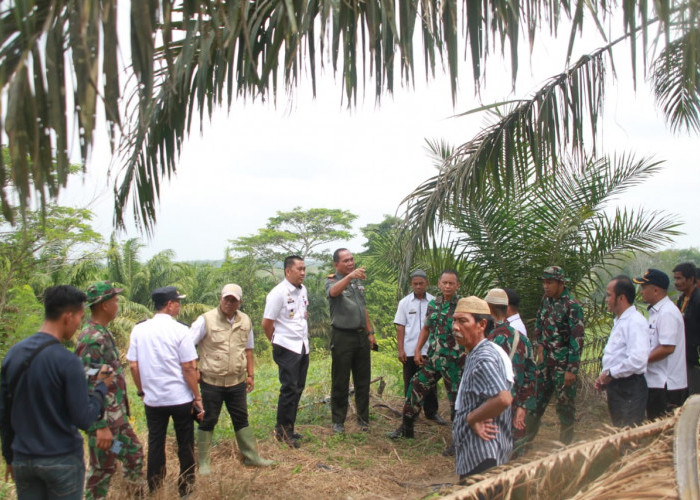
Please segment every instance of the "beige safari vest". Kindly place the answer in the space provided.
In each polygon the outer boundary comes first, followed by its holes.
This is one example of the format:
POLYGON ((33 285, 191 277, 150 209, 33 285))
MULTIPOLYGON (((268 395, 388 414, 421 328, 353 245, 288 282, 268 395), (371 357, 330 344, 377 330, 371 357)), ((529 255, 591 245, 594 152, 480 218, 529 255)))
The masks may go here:
POLYGON ((199 368, 203 382, 220 387, 230 387, 245 382, 247 375, 247 363, 245 348, 252 325, 249 317, 244 313, 237 311, 232 325, 218 307, 203 315, 206 327, 206 336, 198 343, 199 361, 199 368))

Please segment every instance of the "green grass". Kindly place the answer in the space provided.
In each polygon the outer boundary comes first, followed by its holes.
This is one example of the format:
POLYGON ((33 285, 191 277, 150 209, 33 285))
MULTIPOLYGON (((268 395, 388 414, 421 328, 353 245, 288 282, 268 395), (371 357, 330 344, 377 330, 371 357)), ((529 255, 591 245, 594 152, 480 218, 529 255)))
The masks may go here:
MULTIPOLYGON (((259 439, 270 437, 276 424, 276 408, 280 385, 277 367, 269 352, 255 358, 255 386, 253 391, 248 394, 248 412, 250 425, 259 439)), ((330 412, 331 362, 330 353, 325 350, 314 350, 311 354, 306 386, 300 402, 300 407, 297 417, 297 424, 302 425, 330 426, 330 412)), ((381 376, 386 384, 384 394, 400 396, 403 390, 402 367, 392 349, 372 353, 372 380, 381 376)), ((140 434, 148 433, 145 418, 144 407, 133 383, 127 383, 133 427, 140 434)), ((214 433, 214 443, 235 438, 234 428, 224 406, 214 433)), ((366 438, 365 434, 359 435, 333 437, 330 441, 331 445, 343 444, 345 439, 361 440, 366 438)), ((327 445, 318 440, 314 444, 314 437, 308 432, 304 443, 318 446, 327 445)), ((378 382, 372 385, 372 391, 376 393, 378 382)), ((172 422, 168 432, 173 435, 172 422)), ((377 418, 372 412, 371 419, 377 418)))

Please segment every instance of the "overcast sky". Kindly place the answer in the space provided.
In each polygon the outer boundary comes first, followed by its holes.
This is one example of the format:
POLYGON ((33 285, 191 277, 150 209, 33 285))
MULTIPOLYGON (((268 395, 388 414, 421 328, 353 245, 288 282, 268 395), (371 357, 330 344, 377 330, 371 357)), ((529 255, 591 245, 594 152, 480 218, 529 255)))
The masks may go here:
MULTIPOLYGON (((354 229, 383 220, 384 214, 394 214, 402 199, 436 171, 425 151, 424 138, 443 138, 456 145, 471 139, 486 124, 484 115, 456 118, 450 116, 485 103, 515 97, 525 97, 548 78, 563 70, 565 43, 541 44, 531 59, 522 61, 516 94, 511 94, 509 66, 497 60, 490 64, 481 102, 475 95, 469 66, 461 64, 461 84, 457 105, 453 108, 448 79, 441 76, 426 85, 420 69, 415 89, 398 88, 394 95, 386 95, 377 107, 371 83, 355 108, 349 111, 341 100, 342 87, 328 71, 321 80, 316 99, 312 99, 309 86, 302 85, 291 101, 284 95, 278 96, 277 104, 235 102, 229 115, 223 110, 185 143, 176 176, 163 184, 156 227, 150 240, 131 225, 119 238, 141 237, 147 245, 141 257, 147 258, 164 249, 174 249, 178 260, 222 259, 228 240, 258 231, 277 210, 324 207, 348 210, 359 216, 354 229)), ((665 125, 645 82, 640 80, 636 94, 629 78, 627 47, 615 57, 621 82, 608 86, 601 145, 608 152, 632 152, 639 156, 651 156, 666 161, 663 171, 646 184, 628 192, 618 203, 627 207, 661 210, 679 215, 685 234, 676 240, 674 247, 700 246, 700 219, 697 215, 700 186, 696 137, 673 136, 665 125)), ((106 182, 110 158, 103 135, 92 157, 87 176, 74 180, 59 202, 66 204, 87 205, 96 213, 95 228, 108 240, 112 225, 112 179, 106 182)), ((360 252, 362 237, 343 243, 360 252)))

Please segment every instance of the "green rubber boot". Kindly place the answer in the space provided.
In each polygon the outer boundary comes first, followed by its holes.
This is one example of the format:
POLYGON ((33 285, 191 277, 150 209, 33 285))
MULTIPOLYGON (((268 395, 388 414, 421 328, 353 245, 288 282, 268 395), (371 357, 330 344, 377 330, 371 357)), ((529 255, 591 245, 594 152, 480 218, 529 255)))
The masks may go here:
POLYGON ((277 464, 274 461, 265 459, 258 455, 256 441, 250 425, 236 432, 236 439, 240 450, 244 458, 244 464, 248 466, 266 467, 277 464))
POLYGON ((198 433, 197 440, 199 461, 198 466, 198 471, 201 476, 206 476, 211 474, 210 463, 210 451, 213 431, 204 431, 198 429, 198 433))

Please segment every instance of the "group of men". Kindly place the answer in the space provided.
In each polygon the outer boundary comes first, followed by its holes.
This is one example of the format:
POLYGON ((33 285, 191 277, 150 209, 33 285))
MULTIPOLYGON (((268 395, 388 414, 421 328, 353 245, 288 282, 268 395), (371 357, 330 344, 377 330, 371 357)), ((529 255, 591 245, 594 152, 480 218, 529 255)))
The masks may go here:
MULTIPOLYGON (((476 297, 459 298, 456 294, 459 282, 456 271, 444 270, 437 284, 441 292, 437 298, 426 295, 428 283, 425 271, 417 270, 410 275, 413 292, 400 301, 395 319, 399 359, 404 365, 404 403, 402 425, 388 436, 394 438, 414 438, 414 422, 422 406, 428 419, 436 420, 437 410, 435 390, 440 377, 444 380, 453 422, 453 443, 443 454, 456 454, 457 472, 463 477, 504 462, 536 436, 541 419, 551 398, 556 395, 556 410, 560 423, 560 441, 568 445, 573 439, 577 382, 584 332, 583 310, 566 285, 568 281, 561 267, 549 266, 541 276, 544 294, 535 322, 534 334, 530 340, 519 314, 519 295, 512 289, 491 289, 483 300, 476 297), (486 348, 485 340, 500 348, 494 352, 486 348)), ((602 359, 602 371, 595 384, 599 390, 605 389, 612 421, 615 426, 639 425, 645 418, 654 419, 682 405, 688 394, 699 392, 700 359, 700 291, 697 286, 698 271, 692 262, 674 267, 674 283, 680 294, 676 305, 668 297, 669 277, 661 271, 649 268, 640 278, 616 277, 606 287, 606 302, 615 319, 602 359), (635 308, 635 283, 639 285, 642 299, 648 306, 649 321, 635 308)))
POLYGON ((596 380, 596 388, 607 391, 607 400, 612 422, 617 426, 639 425, 646 418, 655 419, 682 405, 689 394, 700 394, 700 364, 700 291, 697 287, 698 271, 694 263, 682 263, 673 268, 674 284, 679 293, 677 304, 673 303, 668 296, 670 280, 667 274, 657 269, 649 268, 642 277, 631 279, 626 276, 619 276, 610 281, 606 289, 606 305, 615 316, 613 327, 603 353, 601 374, 596 380), (634 307, 635 295, 634 283, 640 285, 642 301, 647 304, 648 320, 634 307))
MULTIPOLYGON (((122 462, 127 487, 134 497, 159 488, 165 477, 165 438, 169 419, 173 419, 180 465, 177 487, 182 498, 190 495, 195 479, 194 420, 199 422, 197 437, 199 474, 211 474, 210 454, 213 432, 224 403, 230 415, 245 465, 268 466, 275 463, 260 456, 248 421, 247 394, 254 389, 253 326, 250 318, 240 310, 244 291, 236 283, 223 286, 218 306, 198 317, 190 327, 176 320, 184 296, 170 285, 151 292, 156 315, 134 326, 126 356, 138 396, 143 400, 148 430, 147 483, 142 480, 143 447, 130 424, 130 405, 115 339, 107 327, 118 315, 120 289, 105 281, 91 284, 86 293, 69 286, 51 287, 44 295, 45 319, 40 332, 12 347, 3 361, 0 391, 2 450, 9 474, 14 474, 19 498, 82 498, 84 474, 80 428, 87 432, 90 453, 84 498, 105 498, 118 461, 122 462), (85 304, 91 308, 90 320, 76 340, 76 357, 58 343, 70 339, 83 321, 85 304)), ((400 301, 395 318, 399 359, 402 363, 405 399, 401 426, 389 436, 414 438, 414 422, 423 407, 425 418, 443 426, 447 423, 438 413, 437 383, 443 378, 450 406, 454 442, 444 452, 456 456, 456 470, 463 478, 503 463, 536 435, 546 407, 555 394, 561 441, 568 444, 573 438, 577 381, 584 333, 583 310, 568 289, 563 269, 550 265, 541 276, 544 293, 531 339, 518 312, 520 299, 514 289, 491 289, 485 298, 457 296, 460 280, 456 270, 444 270, 438 281, 439 296, 428 295, 428 274, 418 269, 409 275, 413 292, 400 301)), ((615 277, 606 288, 606 304, 615 317, 595 387, 605 389, 614 426, 637 425, 682 405, 689 392, 700 392, 700 296, 695 265, 687 263, 674 267, 674 283, 680 295, 676 305, 668 299, 669 276, 651 268, 641 278, 615 277), (649 321, 634 308, 635 283, 641 285, 641 295, 649 310, 649 321)), ((356 266, 352 253, 343 247, 332 254, 336 272, 328 276, 325 286, 331 317, 331 406, 333 433, 345 433, 350 381, 353 377, 358 429, 369 432, 370 353, 376 344, 365 301, 366 269, 356 266)), ((294 254, 284 260, 284 279, 268 294, 261 327, 272 346, 280 382, 275 437, 293 448, 299 448, 302 437, 294 428, 309 364, 308 309, 304 259, 294 254)))
POLYGON ((393 439, 414 437, 414 424, 422 406, 427 419, 445 423, 437 414, 436 391, 438 380, 443 379, 450 407, 450 414, 453 425, 453 442, 444 450, 443 455, 456 455, 457 471, 461 476, 471 475, 508 460, 515 442, 517 448, 535 436, 542 416, 551 397, 557 394, 557 411, 561 424, 561 441, 570 442, 573 437, 576 382, 584 331, 583 314, 580 304, 570 295, 562 268, 554 266, 546 268, 542 276, 544 295, 531 342, 519 313, 520 297, 514 289, 491 289, 484 299, 475 297, 461 298, 457 295, 460 281, 456 270, 443 270, 438 282, 439 297, 428 297, 425 291, 428 285, 427 274, 419 268, 410 275, 413 292, 400 301, 395 319, 400 361, 404 364, 405 400, 401 425, 388 436, 393 439), (489 346, 499 346, 495 351, 489 346))
MULTIPOLYGON (((247 395, 254 387, 253 328, 251 318, 240 310, 243 292, 238 284, 227 284, 222 289, 218 306, 198 317, 190 327, 177 321, 183 296, 173 285, 155 289, 151 295, 156 315, 134 326, 126 356, 138 395, 143 400, 148 431, 146 483, 142 476, 144 454, 142 445, 131 426, 126 382, 114 337, 107 327, 119 313, 118 296, 123 290, 103 281, 92 284, 85 293, 71 286, 52 287, 44 293, 45 319, 40 332, 14 346, 3 360, 0 411, 2 422, 2 449, 8 472, 16 479, 18 498, 82 498, 85 486, 85 499, 106 498, 111 478, 121 461, 129 494, 136 497, 160 488, 166 473, 165 442, 168 423, 172 419, 176 437, 179 463, 178 490, 183 499, 191 493, 195 478, 194 420, 199 422, 197 441, 199 475, 211 474, 210 454, 213 432, 224 403, 231 417, 238 446, 247 466, 268 466, 275 463, 260 456, 248 421, 247 395), (72 338, 84 318, 85 304, 91 308, 90 320, 77 339, 75 356, 58 343, 72 338), (86 430, 90 453, 86 483, 81 436, 77 429, 86 430)), ((348 249, 338 249, 333 256, 337 272, 329 277, 326 284, 333 327, 332 407, 335 432, 344 432, 351 372, 354 379, 359 426, 369 430, 369 354, 374 342, 364 300, 364 268, 357 268, 348 249)), ((284 259, 284 279, 267 296, 262 327, 273 348, 273 358, 279 369, 280 391, 277 410, 276 438, 296 449, 302 436, 295 431, 295 420, 309 365, 308 294, 303 284, 307 267, 302 257, 293 255, 284 259)))

